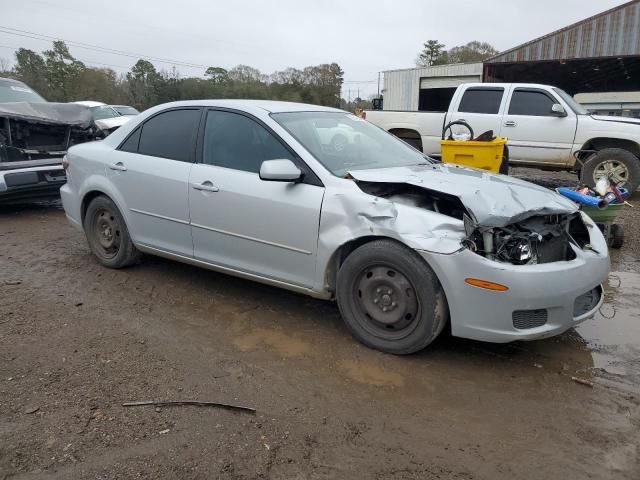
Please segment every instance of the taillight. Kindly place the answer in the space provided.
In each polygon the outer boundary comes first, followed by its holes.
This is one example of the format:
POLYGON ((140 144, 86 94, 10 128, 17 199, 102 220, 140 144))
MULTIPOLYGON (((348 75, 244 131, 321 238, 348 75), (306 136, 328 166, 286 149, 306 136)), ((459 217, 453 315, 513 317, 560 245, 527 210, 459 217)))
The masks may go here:
POLYGON ((361 115, 361 118, 364 120, 366 120, 366 111, 363 111, 361 115))
POLYGON ((67 170, 69 166, 69 161, 67 155, 64 155, 62 161, 62 166, 64 170, 67 170))

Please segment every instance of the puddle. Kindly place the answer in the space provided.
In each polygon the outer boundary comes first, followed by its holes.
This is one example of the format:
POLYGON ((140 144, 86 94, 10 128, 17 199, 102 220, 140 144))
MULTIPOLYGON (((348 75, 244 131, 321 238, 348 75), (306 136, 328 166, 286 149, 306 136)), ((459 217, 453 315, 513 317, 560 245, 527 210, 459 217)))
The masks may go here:
POLYGON ((592 355, 594 367, 602 369, 611 374, 618 375, 638 375, 640 371, 640 274, 624 272, 612 272, 605 287, 605 299, 599 313, 594 318, 583 323, 576 328, 577 333, 584 339, 592 355))
POLYGON ((376 386, 389 386, 396 387, 404 385, 404 379, 402 375, 374 366, 354 361, 343 361, 340 365, 348 377, 361 383, 376 386))
POLYGON ((233 340, 233 344, 238 348, 243 351, 253 350, 260 346, 266 346, 275 350, 284 357, 294 357, 304 355, 310 352, 311 348, 310 344, 280 332, 261 328, 244 335, 237 337, 233 340))

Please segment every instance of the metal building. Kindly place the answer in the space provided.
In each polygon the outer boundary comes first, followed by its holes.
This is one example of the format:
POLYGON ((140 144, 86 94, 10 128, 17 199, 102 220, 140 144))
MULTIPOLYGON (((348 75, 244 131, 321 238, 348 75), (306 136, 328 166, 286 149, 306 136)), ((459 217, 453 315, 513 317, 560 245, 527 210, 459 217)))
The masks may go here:
POLYGON ((490 82, 540 83, 561 87, 572 95, 579 93, 640 91, 640 0, 634 0, 503 52, 481 63, 447 65, 388 71, 384 72, 384 96, 383 109, 388 110, 402 110, 445 111, 455 88, 461 83, 481 81, 490 82))
POLYGON ((571 94, 590 92, 615 92, 640 90, 640 0, 634 0, 508 50, 484 62, 484 81, 493 82, 527 82, 551 84, 562 88, 571 94))
POLYGON ((437 110, 446 111, 450 99, 456 87, 463 83, 476 82, 482 81, 482 63, 470 63, 468 64, 457 64, 395 70, 383 72, 384 78, 384 101, 383 106, 384 110, 401 110, 405 111, 428 110, 437 110))

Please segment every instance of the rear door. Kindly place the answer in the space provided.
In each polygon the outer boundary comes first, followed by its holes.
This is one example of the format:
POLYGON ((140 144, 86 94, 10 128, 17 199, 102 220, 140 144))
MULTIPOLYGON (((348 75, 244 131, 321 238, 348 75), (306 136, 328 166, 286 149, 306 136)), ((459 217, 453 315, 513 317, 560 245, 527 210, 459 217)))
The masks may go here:
POLYGON ((508 138, 510 162, 517 163, 527 163, 557 165, 566 165, 572 163, 571 151, 577 126, 577 117, 573 111, 565 107, 567 116, 561 117, 553 114, 551 108, 554 103, 563 104, 549 92, 543 89, 526 87, 516 87, 511 92, 507 112, 504 116, 500 136, 508 138))
MULTIPOLYGON (((489 130, 493 130, 495 136, 499 134, 502 117, 502 114, 506 96, 504 87, 500 86, 469 86, 454 101, 453 110, 448 116, 446 120, 447 123, 454 120, 460 121, 464 121, 472 127, 475 137, 489 130)), ((461 126, 452 127, 454 133, 463 133, 468 131, 461 126)))
POLYGON ((325 189, 309 169, 286 144, 263 124, 247 114, 221 109, 212 109, 207 112, 199 149, 200 161, 194 165, 190 177, 189 197, 195 258, 228 268, 301 286, 312 287, 315 271, 320 210, 325 189), (260 180, 259 173, 261 162, 273 159, 290 159, 306 172, 302 183, 266 181, 260 180))
POLYGON ((191 257, 194 253, 189 222, 188 187, 189 174, 195 157, 195 142, 202 109, 194 108, 178 108, 161 112, 148 119, 129 136, 114 153, 111 161, 107 166, 108 175, 128 210, 129 228, 135 241, 152 247, 191 257))

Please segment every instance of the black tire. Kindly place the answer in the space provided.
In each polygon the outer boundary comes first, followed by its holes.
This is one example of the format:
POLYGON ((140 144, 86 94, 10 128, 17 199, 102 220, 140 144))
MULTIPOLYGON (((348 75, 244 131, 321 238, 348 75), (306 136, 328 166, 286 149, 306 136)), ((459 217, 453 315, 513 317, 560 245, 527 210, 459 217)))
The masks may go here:
POLYGON ((503 158, 501 164, 499 168, 499 173, 504 175, 508 175, 509 169, 509 153, 508 148, 505 144, 503 155, 503 158))
POLYGON ((93 199, 87 209, 83 222, 84 229, 90 249, 101 264, 107 267, 116 269, 126 267, 138 262, 141 253, 134 246, 123 218, 117 207, 110 198, 101 195, 93 199))
POLYGON ((581 182, 592 187, 595 186, 598 177, 604 175, 611 170, 608 165, 615 169, 621 167, 625 173, 616 175, 613 179, 619 186, 623 186, 633 192, 637 189, 640 184, 640 159, 627 150, 619 148, 606 148, 597 152, 586 160, 580 173, 580 178, 581 182), (626 177, 621 182, 622 176, 626 177))
POLYGON ((337 301, 342 317, 353 336, 367 346, 388 353, 401 355, 414 353, 426 347, 440 334, 448 319, 448 308, 444 292, 434 272, 416 252, 392 240, 377 240, 359 247, 348 256, 340 268, 337 280, 337 301))
POLYGON ((619 249, 623 246, 624 242, 624 230, 622 225, 618 224, 612 224, 610 228, 611 242, 611 248, 619 249))

